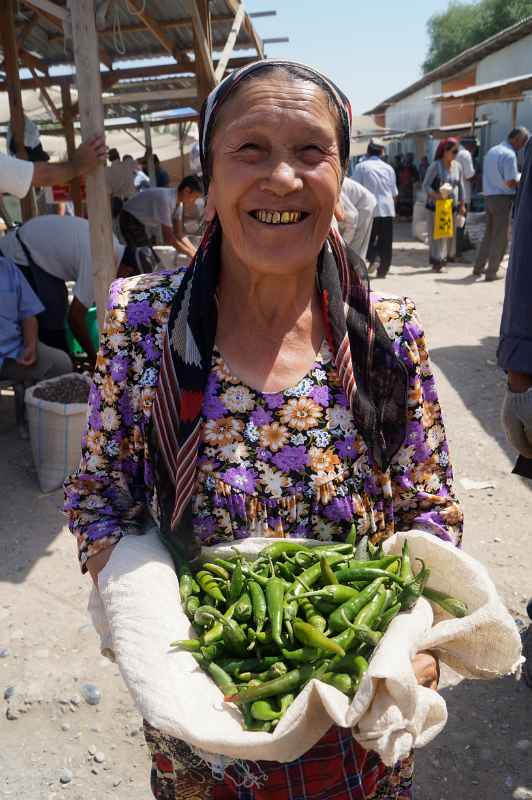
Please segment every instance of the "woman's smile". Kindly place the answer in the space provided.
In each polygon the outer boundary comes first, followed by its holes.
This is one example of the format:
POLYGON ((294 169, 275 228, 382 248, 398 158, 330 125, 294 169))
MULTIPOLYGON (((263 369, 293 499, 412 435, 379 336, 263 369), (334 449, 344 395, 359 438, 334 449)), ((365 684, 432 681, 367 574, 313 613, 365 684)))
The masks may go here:
POLYGON ((282 211, 262 208, 248 212, 249 216, 263 224, 274 225, 292 225, 297 224, 303 221, 309 216, 308 212, 297 210, 284 210, 282 211))

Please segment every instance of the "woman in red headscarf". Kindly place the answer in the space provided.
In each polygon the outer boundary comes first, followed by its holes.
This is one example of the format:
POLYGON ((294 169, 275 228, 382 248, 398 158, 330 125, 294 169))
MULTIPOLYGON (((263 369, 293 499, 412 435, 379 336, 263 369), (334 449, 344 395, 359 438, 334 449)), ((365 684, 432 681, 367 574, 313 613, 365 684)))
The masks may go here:
POLYGON ((424 178, 423 188, 427 195, 427 202, 426 206, 429 212, 428 226, 430 238, 430 251, 429 258, 434 271, 441 272, 447 262, 455 260, 457 216, 465 214, 465 188, 460 164, 455 160, 458 152, 459 144, 458 139, 448 138, 439 142, 433 162, 429 167, 424 178), (434 238, 434 228, 436 201, 442 199, 453 199, 453 218, 452 235, 444 238, 434 238), (442 187, 450 187, 448 192, 442 187))

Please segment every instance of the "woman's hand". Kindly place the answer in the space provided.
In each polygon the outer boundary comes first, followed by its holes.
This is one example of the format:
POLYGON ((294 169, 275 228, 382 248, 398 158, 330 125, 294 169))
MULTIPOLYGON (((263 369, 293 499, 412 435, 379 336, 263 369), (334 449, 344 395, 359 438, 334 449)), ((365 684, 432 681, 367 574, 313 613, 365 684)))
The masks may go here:
POLYGON ((412 659, 412 664, 416 678, 419 684, 428 688, 437 690, 440 674, 438 658, 428 651, 421 651, 412 659))
POLYGON ((98 589, 98 575, 107 563, 113 551, 115 545, 113 545, 101 551, 87 560, 86 565, 96 587, 98 589))

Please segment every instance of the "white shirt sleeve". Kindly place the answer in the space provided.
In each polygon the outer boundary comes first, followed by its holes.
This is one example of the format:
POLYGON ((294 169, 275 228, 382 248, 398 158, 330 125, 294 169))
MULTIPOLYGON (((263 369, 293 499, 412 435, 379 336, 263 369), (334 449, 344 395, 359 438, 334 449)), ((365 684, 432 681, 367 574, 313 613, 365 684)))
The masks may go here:
POLYGON ((32 162, 27 161, 15 158, 4 154, 0 154, 0 193, 6 193, 11 194, 20 199, 26 196, 30 188, 33 178, 34 166, 32 162))

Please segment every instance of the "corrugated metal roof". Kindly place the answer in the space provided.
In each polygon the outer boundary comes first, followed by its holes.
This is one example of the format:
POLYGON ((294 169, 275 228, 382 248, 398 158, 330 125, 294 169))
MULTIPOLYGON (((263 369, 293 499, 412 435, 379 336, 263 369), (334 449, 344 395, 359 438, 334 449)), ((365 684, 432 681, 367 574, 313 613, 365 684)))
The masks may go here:
POLYGON ((475 85, 459 90, 429 96, 425 99, 439 100, 443 101, 453 99, 467 98, 472 95, 480 95, 491 92, 496 89, 511 86, 517 86, 522 83, 530 82, 532 90, 532 73, 500 80, 484 84, 475 85))
POLYGON ((424 75, 416 81, 380 103, 365 113, 369 115, 384 112, 388 106, 393 104, 435 81, 454 75, 492 53, 502 49, 532 33, 532 15, 487 39, 477 45, 466 50, 459 55, 432 71, 424 75))
MULTIPOLYGON (((110 4, 106 20, 100 34, 101 45, 115 63, 142 58, 153 58, 169 54, 167 50, 137 15, 128 10, 136 4, 140 8, 144 5, 146 12, 163 30, 170 44, 176 51, 193 51, 193 34, 191 25, 182 25, 189 18, 188 5, 184 0, 135 0, 135 4, 119 1, 110 4), (177 26, 169 25, 173 21, 181 24, 177 26), (137 29, 127 30, 133 26, 137 29)), ((47 65, 71 65, 73 61, 71 42, 64 39, 61 21, 39 15, 31 8, 20 3, 16 21, 22 25, 30 19, 38 19, 25 38, 24 49, 40 57, 47 65)), ((213 0, 210 4, 212 22, 213 50, 222 50, 232 26, 233 13, 227 0, 213 0), (219 20, 225 16, 228 21, 219 20)), ((254 49, 254 41, 243 24, 236 41, 235 49, 254 49)), ((66 6, 65 0, 54 0, 58 6, 66 6)))

